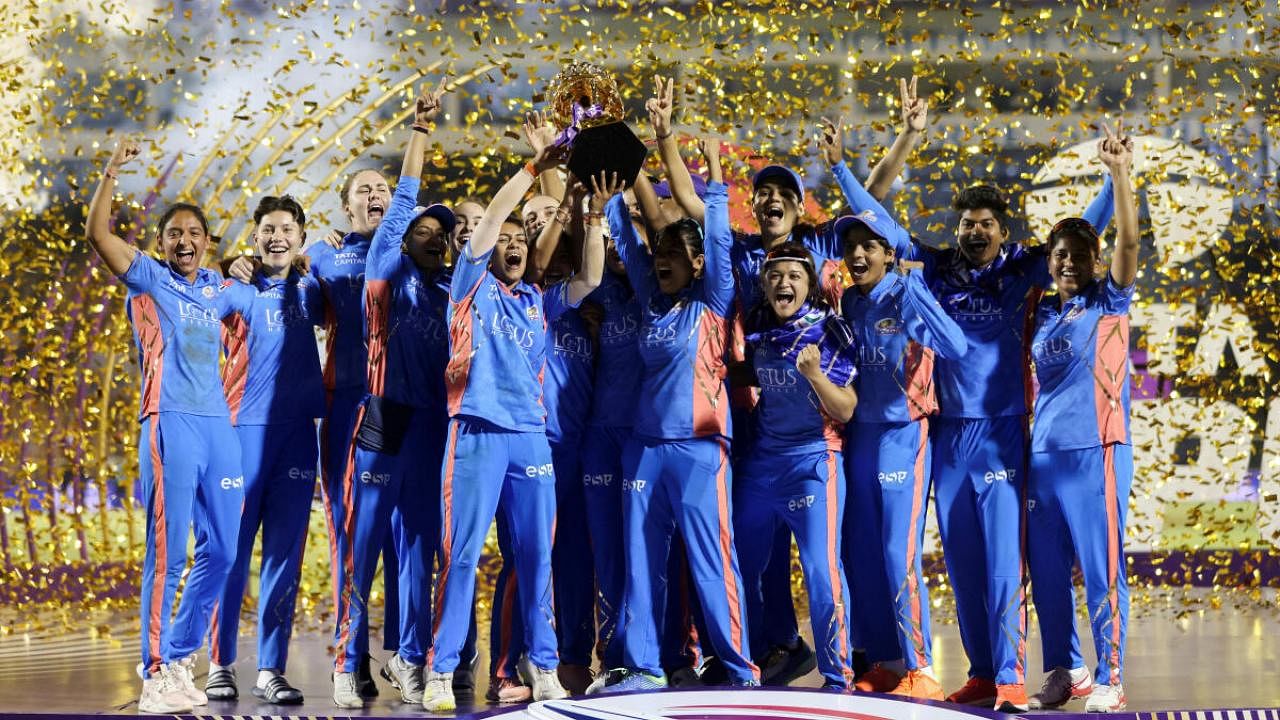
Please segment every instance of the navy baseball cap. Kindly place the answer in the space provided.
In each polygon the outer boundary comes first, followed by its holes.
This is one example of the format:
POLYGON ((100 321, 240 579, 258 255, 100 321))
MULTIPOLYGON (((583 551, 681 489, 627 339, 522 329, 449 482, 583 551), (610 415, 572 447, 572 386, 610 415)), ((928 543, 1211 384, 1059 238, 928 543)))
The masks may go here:
POLYGON ((435 218, 441 225, 443 230, 447 235, 452 233, 456 225, 456 216, 450 208, 440 203, 434 203, 428 206, 418 206, 414 208, 413 215, 409 227, 412 228, 415 223, 423 216, 435 218))
POLYGON ((843 242, 844 236, 851 227, 859 224, 865 226, 875 235, 884 241, 886 245, 890 245, 894 227, 892 222, 886 217, 872 210, 868 209, 856 215, 845 215, 836 220, 834 224, 834 232, 837 238, 843 242))
POLYGON ((758 171, 752 179, 753 190, 758 190, 761 184, 770 180, 774 181, 785 187, 789 187, 796 192, 802 206, 805 200, 804 184, 800 175, 792 169, 779 165, 769 165, 758 171))

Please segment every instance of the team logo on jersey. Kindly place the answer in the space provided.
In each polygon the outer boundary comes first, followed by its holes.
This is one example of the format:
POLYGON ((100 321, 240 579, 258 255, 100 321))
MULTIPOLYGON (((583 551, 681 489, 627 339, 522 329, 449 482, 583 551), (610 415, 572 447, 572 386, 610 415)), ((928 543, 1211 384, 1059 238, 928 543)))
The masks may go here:
POLYGON ((534 321, 538 320, 540 316, 539 311, 536 305, 530 305, 526 310, 526 314, 529 319, 534 321))
POLYGON ((211 286, 206 286, 202 289, 202 293, 205 298, 212 299, 216 293, 215 289, 211 286))
POLYGON ((900 321, 894 318, 888 317, 882 319, 875 324, 875 328, 879 334, 886 335, 896 334, 900 332, 902 325, 900 321))
POLYGON ((1063 322, 1072 322, 1080 318, 1085 314, 1085 308, 1081 305, 1074 305, 1063 317, 1063 322))

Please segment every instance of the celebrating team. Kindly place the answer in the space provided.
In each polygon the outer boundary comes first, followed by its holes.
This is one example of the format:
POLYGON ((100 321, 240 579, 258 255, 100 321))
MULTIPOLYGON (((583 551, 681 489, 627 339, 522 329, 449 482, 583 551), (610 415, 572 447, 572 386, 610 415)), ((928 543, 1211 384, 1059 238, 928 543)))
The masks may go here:
POLYGON ((475 568, 495 518, 503 566, 493 600, 490 701, 509 702, 689 684, 784 684, 817 667, 827 688, 945 699, 932 667, 928 592, 921 556, 931 489, 970 679, 945 700, 1015 711, 1087 697, 1087 710, 1120 710, 1128 600, 1122 546, 1133 459, 1128 433, 1128 308, 1137 271, 1138 216, 1129 178, 1131 143, 1120 127, 1097 144, 1108 180, 1083 215, 1059 221, 1041 246, 1012 241, 1007 203, 990 185, 959 190, 955 247, 938 251, 915 240, 880 204, 927 124, 913 80, 901 82, 904 131, 863 187, 844 163, 841 122, 823 121, 817 143, 852 213, 819 226, 803 224, 804 179, 777 164, 754 173, 751 202, 759 234, 732 229, 717 142, 701 143, 707 179, 687 169, 672 132, 673 82, 661 78, 647 107, 667 179, 559 176, 568 148, 536 113, 523 126, 531 157, 488 202, 419 205, 424 155, 447 84, 419 95, 395 192, 378 170, 355 171, 339 191, 351 229, 303 249, 306 213, 291 196, 262 198, 254 215, 255 257, 228 264, 228 279, 201 265, 211 236, 200 207, 175 204, 158 221, 159 261, 112 233, 111 202, 117 171, 140 152, 135 142, 121 141, 89 206, 85 237, 126 287, 142 375, 139 457, 148 528, 141 597, 143 711, 170 713, 238 695, 235 639, 254 541, 262 529, 256 696, 281 705, 304 699, 283 675, 317 464, 329 535, 335 616, 334 703, 355 709, 378 690, 369 671, 368 609, 380 555, 388 601, 383 674, 406 702, 446 712, 475 687, 475 568), (1027 697, 1024 675, 1027 576, 1040 619, 1046 674, 1041 692, 1027 697), (1090 675, 1076 639, 1072 562, 1082 568, 1098 666, 1090 675), (799 547, 816 650, 799 638, 789 584, 791 537, 799 547), (211 667, 204 692, 194 686, 194 658, 208 635, 211 667), (192 527, 197 549, 176 614, 170 617, 192 527), (1100 235, 1114 214, 1117 236, 1105 268, 1100 235), (315 350, 314 327, 328 330, 323 368, 315 350), (537 181, 541 190, 512 216, 537 181))

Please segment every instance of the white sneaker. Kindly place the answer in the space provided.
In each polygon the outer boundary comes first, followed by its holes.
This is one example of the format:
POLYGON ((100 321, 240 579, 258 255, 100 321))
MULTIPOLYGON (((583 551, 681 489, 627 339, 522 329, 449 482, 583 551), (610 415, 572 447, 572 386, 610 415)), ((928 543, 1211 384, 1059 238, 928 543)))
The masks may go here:
POLYGON ((1086 712, 1108 713, 1121 711, 1125 709, 1127 701, 1122 685, 1095 685, 1086 702, 1085 708, 1086 712))
POLYGON ((1061 667, 1054 667, 1045 678, 1041 690, 1028 698, 1029 709, 1058 708, 1074 698, 1088 696, 1092 688, 1092 676, 1086 667, 1069 670, 1061 667))
POLYGON ((178 680, 173 676, 169 665, 164 665, 157 674, 143 680, 143 688, 138 703, 138 712, 149 714, 173 714, 193 711, 193 704, 183 691, 178 680))
POLYGON ((402 703, 415 705, 422 702, 424 693, 423 680, 423 667, 409 663, 396 652, 381 669, 380 674, 394 687, 401 691, 402 703))
POLYGON ((456 702, 453 691, 452 683, 453 673, 440 673, 428 670, 422 704, 424 710, 435 713, 444 712, 451 712, 456 710, 456 702))
POLYGON ((333 699, 336 706, 342 708, 361 708, 364 704, 364 700, 359 693, 355 673, 343 672, 336 672, 333 676, 333 699))
POLYGON ((208 705, 208 697, 204 692, 195 686, 194 677, 196 654, 192 654, 169 665, 174 667, 174 674, 180 685, 182 690, 194 706, 208 705))
POLYGON ((519 658, 517 662, 517 674, 523 684, 532 687, 534 684, 534 680, 537 668, 533 664, 527 653, 523 653, 519 658))
POLYGON ((569 695, 560 682, 557 669, 545 669, 534 667, 532 688, 534 701, 556 700, 565 698, 569 695))

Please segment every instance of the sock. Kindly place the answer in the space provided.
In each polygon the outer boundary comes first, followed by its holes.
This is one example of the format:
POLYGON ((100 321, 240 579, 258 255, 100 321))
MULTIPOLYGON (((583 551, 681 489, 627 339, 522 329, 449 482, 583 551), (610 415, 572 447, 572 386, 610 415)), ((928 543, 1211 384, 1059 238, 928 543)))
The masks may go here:
POLYGON ((210 661, 210 671, 211 673, 218 670, 230 670, 233 666, 229 665, 225 666, 216 664, 210 661))
POLYGON ((937 679, 930 665, 926 665, 919 668, 917 668, 917 672, 923 674, 932 679, 936 681, 937 679))
POLYGON ((260 669, 258 674, 257 685, 259 689, 265 689, 270 680, 280 674, 276 669, 260 669))
POLYGON ((1073 683, 1078 683, 1086 679, 1089 675, 1088 669, 1084 667, 1074 668, 1070 670, 1070 676, 1073 683))

